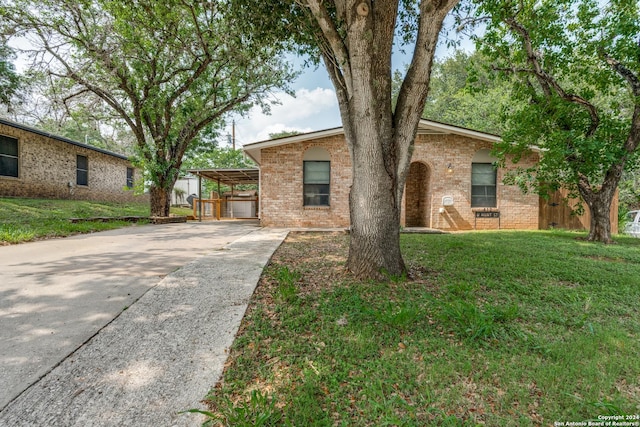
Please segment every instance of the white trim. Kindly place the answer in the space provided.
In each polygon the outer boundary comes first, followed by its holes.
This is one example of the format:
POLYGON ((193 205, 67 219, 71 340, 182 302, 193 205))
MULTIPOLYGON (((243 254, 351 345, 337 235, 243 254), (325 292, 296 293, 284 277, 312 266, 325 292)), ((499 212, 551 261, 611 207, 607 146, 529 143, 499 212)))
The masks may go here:
POLYGON ((437 122, 430 121, 425 119, 421 119, 418 128, 418 134, 427 134, 431 133, 446 134, 451 134, 465 136, 485 141, 494 142, 500 142, 502 137, 495 135, 460 127, 437 122))
POLYGON ((338 127, 324 130, 290 136, 281 138, 273 139, 246 144, 242 147, 247 155, 258 164, 260 164, 261 158, 261 150, 265 148, 275 147, 285 145, 334 136, 344 134, 343 127, 338 127))

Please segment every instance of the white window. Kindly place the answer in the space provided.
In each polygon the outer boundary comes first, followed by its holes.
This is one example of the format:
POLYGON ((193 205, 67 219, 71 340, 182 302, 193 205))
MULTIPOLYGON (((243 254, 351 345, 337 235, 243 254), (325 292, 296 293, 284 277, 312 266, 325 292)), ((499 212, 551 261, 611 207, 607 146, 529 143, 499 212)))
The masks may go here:
POLYGON ((327 150, 319 147, 313 147, 305 152, 303 166, 303 202, 304 206, 330 206, 330 179, 331 173, 330 160, 330 156, 327 150))
POLYGON ((495 165, 496 159, 490 155, 490 150, 483 149, 477 152, 474 156, 472 163, 471 190, 471 207, 497 207, 497 171, 495 165))

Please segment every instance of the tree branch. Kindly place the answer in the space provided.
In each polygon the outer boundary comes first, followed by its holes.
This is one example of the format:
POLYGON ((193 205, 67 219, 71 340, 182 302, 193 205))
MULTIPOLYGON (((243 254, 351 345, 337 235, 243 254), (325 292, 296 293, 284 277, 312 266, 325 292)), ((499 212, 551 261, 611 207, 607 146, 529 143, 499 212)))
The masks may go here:
POLYGON ((309 9, 311 13, 322 33, 324 40, 331 50, 331 65, 343 76, 339 79, 345 86, 350 97, 353 93, 352 80, 348 50, 322 0, 303 0, 298 2, 309 9))
POLYGON ((532 67, 531 71, 537 79, 546 97, 550 99, 554 91, 559 97, 568 102, 582 106, 589 113, 591 120, 591 124, 585 135, 589 137, 596 133, 600 120, 596 107, 586 99, 578 95, 567 93, 553 77, 546 72, 540 63, 539 54, 534 50, 530 35, 527 29, 513 17, 504 20, 511 29, 522 37, 523 43, 527 56, 527 61, 532 67))
POLYGON ((628 82, 631 87, 633 95, 637 98, 640 97, 640 79, 633 72, 618 61, 607 54, 603 54, 606 61, 618 74, 628 82))

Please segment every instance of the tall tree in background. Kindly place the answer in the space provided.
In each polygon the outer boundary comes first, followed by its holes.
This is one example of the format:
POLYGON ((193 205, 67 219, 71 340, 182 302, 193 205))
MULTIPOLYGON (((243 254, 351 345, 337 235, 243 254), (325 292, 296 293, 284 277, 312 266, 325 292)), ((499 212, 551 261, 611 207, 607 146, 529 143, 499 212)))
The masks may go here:
POLYGON ((0 43, 0 103, 9 106, 11 103, 13 97, 19 88, 20 79, 17 74, 13 63, 14 55, 13 51, 4 43, 0 43))
POLYGON ((491 16, 483 41, 484 52, 493 57, 495 70, 517 76, 519 82, 513 94, 523 101, 506 122, 507 130, 503 135, 502 154, 513 153, 517 156, 532 146, 538 146, 544 151, 541 160, 533 170, 522 170, 516 181, 525 185, 529 183, 543 191, 546 186, 558 183, 583 199, 591 214, 589 240, 611 242, 610 207, 623 172, 637 161, 640 136, 640 13, 638 0, 613 0, 605 3, 595 0, 529 0, 509 1, 487 0, 478 3, 478 14, 491 16))
POLYGON ((15 121, 33 126, 48 132, 97 147, 129 156, 135 155, 135 139, 129 128, 119 115, 92 92, 76 93, 76 87, 73 81, 52 78, 50 74, 34 70, 29 70, 21 75, 20 102, 13 106, 7 116, 15 121))
POLYGON ((489 61, 478 52, 468 53, 461 50, 456 50, 450 56, 436 61, 432 73, 430 89, 423 114, 424 118, 494 134, 499 135, 503 132, 503 122, 502 117, 504 110, 508 109, 511 96, 511 84, 505 79, 499 79, 487 71, 489 61))
POLYGON ((309 53, 320 55, 336 90, 343 126, 352 163, 353 180, 349 198, 351 227, 348 269, 357 276, 378 278, 385 274, 400 275, 406 271, 399 244, 401 201, 418 125, 428 91, 432 62, 443 20, 459 0, 291 0, 287 1, 265 0, 236 0, 236 4, 249 5, 246 20, 274 29, 284 37, 290 36, 309 53), (413 55, 400 89, 396 105, 392 105, 392 76, 391 57, 397 32, 416 43, 413 55))
MULTIPOLYGON (((460 49, 455 49, 451 54, 444 58, 435 59, 430 81, 430 87, 422 117, 427 119, 494 134, 499 135, 503 132, 503 113, 509 109, 511 101, 511 83, 506 79, 498 79, 490 69, 490 61, 478 52, 468 53, 460 49)), ((397 98, 403 79, 403 73, 397 69, 393 75, 392 90, 394 99, 397 98)))
POLYGON ((122 2, 105 0, 85 1, 57 0, 5 0, 0 5, 1 19, 17 35, 27 37, 34 48, 34 60, 54 77, 71 80, 77 84, 76 95, 91 91, 119 114, 135 135, 138 154, 152 183, 150 190, 152 215, 165 216, 169 214, 170 194, 178 175, 184 153, 191 142, 201 131, 215 124, 225 113, 235 109, 242 110, 261 100, 272 88, 283 87, 292 74, 278 59, 277 52, 263 45, 259 39, 238 31, 227 17, 228 4, 224 1, 181 0, 122 2))

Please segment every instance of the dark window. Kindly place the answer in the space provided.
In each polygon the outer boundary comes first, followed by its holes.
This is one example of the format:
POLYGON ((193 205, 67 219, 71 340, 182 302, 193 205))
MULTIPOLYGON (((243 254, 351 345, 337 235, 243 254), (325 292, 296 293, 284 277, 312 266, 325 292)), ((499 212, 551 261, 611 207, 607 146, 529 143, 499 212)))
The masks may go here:
POLYGON ((0 176, 17 177, 19 176, 18 141, 17 139, 0 135, 0 176))
POLYGON ((127 168, 126 185, 129 188, 133 188, 134 184, 134 169, 132 168, 127 168))
POLYGON ((304 206, 329 206, 330 184, 330 161, 304 161, 304 175, 303 179, 304 183, 304 206))
POLYGON ((489 163, 472 163, 472 180, 471 203, 471 207, 497 207, 496 198, 496 184, 497 178, 496 170, 493 164, 489 163))
POLYGON ((77 155, 77 171, 76 184, 80 186, 88 186, 88 158, 85 156, 77 155))

